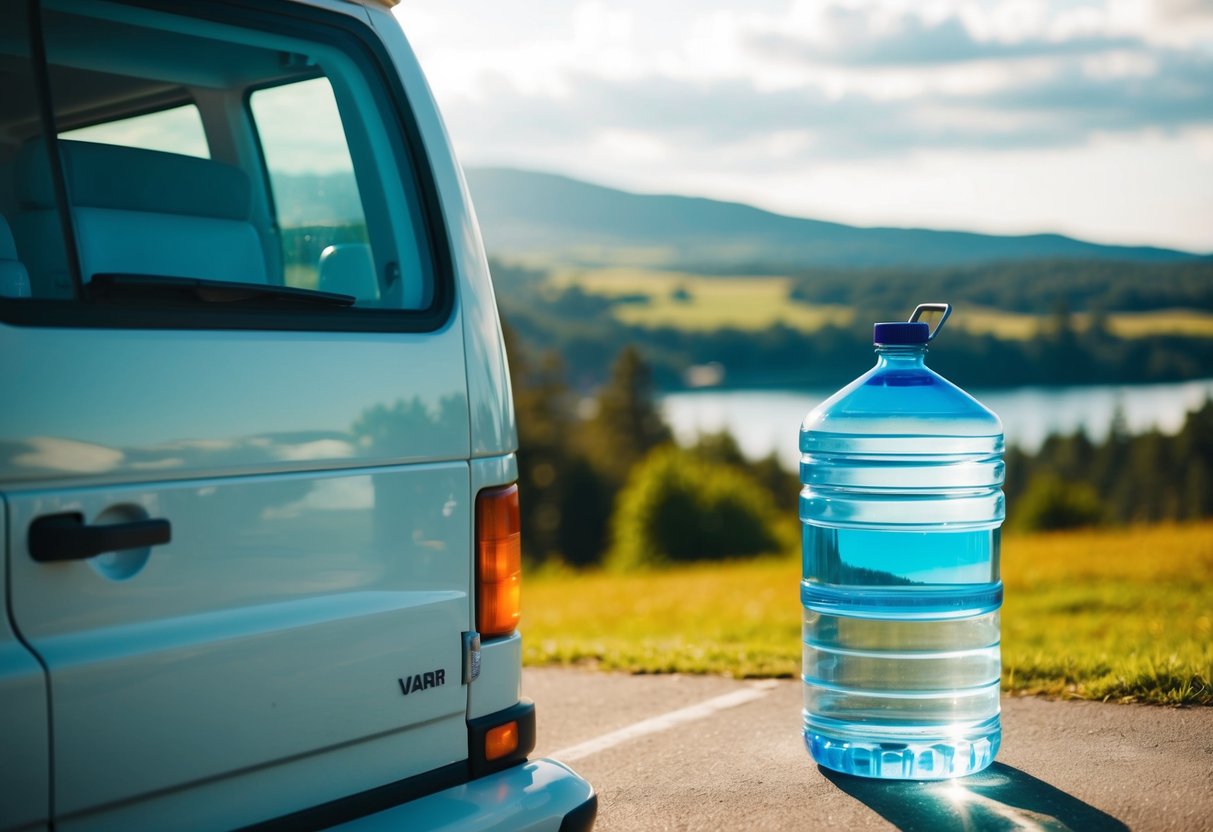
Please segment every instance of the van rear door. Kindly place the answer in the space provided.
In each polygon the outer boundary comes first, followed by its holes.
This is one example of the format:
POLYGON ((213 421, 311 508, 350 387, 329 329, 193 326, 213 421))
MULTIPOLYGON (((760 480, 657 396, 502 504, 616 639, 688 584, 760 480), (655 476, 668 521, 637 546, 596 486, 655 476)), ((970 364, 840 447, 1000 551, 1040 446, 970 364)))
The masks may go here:
POLYGON ((50 703, 53 812, 56 828, 223 828, 244 826, 359 794, 390 800, 467 775, 467 688, 461 682, 463 632, 471 630, 469 415, 462 325, 433 187, 404 96, 360 8, 336 2, 330 10, 286 4, 181 4, 181 14, 144 4, 45 1, 40 18, 56 124, 49 130, 36 111, 4 114, 14 192, 2 195, 31 296, 0 298, 0 390, 17 391, 0 410, 0 490, 8 508, 9 590, 14 627, 46 669, 50 703))

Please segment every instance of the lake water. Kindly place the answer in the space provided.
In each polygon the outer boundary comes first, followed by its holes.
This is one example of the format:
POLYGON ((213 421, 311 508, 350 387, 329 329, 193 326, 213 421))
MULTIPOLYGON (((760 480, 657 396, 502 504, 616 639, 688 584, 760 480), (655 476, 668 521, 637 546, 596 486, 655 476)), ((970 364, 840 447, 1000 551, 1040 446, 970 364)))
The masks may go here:
MULTIPOLYGON (((1213 379, 1166 384, 1112 385, 1068 387, 1030 387, 968 391, 1001 417, 1008 442, 1035 451, 1049 433, 1071 433, 1080 427, 1097 442, 1107 436, 1114 412, 1119 406, 1129 432, 1137 433, 1156 428, 1172 434, 1181 428, 1187 412, 1199 408, 1206 398, 1213 398, 1213 379)), ((756 459, 776 450, 788 470, 797 470, 799 462, 798 432, 801 421, 809 411, 835 391, 831 390, 781 391, 761 390, 726 390, 667 394, 660 401, 662 412, 681 443, 693 442, 698 434, 729 429, 746 455, 756 459)))

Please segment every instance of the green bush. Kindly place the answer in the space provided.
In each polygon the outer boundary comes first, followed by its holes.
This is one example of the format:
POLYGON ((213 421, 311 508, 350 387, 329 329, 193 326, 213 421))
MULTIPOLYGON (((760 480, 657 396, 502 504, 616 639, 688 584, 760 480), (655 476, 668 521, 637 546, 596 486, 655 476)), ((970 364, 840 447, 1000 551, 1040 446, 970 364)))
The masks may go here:
POLYGON ((1098 525, 1104 518, 1104 508, 1095 489, 1086 483, 1069 482, 1049 473, 1041 473, 1031 479, 1025 492, 1016 502, 1011 520, 1012 528, 1025 531, 1041 531, 1067 529, 1098 525))
POLYGON ((769 493, 746 473, 731 465, 710 461, 674 447, 666 446, 654 450, 633 470, 618 497, 612 521, 612 545, 606 563, 612 569, 654 566, 677 562, 741 557, 777 551, 789 545, 769 493))

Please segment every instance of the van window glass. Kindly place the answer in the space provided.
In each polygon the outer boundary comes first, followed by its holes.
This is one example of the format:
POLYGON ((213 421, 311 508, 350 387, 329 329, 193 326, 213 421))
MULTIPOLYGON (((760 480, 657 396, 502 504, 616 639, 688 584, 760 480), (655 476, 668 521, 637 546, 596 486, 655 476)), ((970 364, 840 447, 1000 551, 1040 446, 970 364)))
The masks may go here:
POLYGON ((255 91, 249 100, 269 174, 282 251, 284 278, 287 285, 313 289, 318 286, 321 257, 333 258, 335 252, 365 250, 368 245, 367 226, 355 173, 332 86, 325 77, 255 91))
POLYGON ((169 152, 204 158, 210 156, 200 116, 196 107, 191 104, 154 112, 100 123, 59 133, 61 139, 109 144, 169 152))
MULTIPOLYGON (((29 4, 22 2, 0 3, 0 305, 33 298, 50 299, 72 297, 73 289, 66 265, 43 281, 31 281, 31 269, 45 251, 65 252, 62 222, 51 223, 32 230, 27 222, 28 205, 23 199, 17 175, 19 159, 41 170, 49 169, 44 126, 40 110, 40 94, 31 58, 29 4)), ((54 187, 48 187, 45 202, 57 218, 58 196, 54 187)))
MULTIPOLYGON (((0 193, 35 298, 76 299, 80 311, 110 325, 156 326, 156 315, 190 328, 394 329, 437 325, 433 226, 414 161, 422 158, 403 133, 402 101, 385 82, 385 57, 362 17, 295 6, 289 18, 202 0, 167 8, 110 0, 42 0, 41 20, 57 141, 41 134, 32 79, 13 80, 23 95, 4 94, 0 112, 0 164, 11 169, 12 193, 0 193), (75 246, 53 242, 70 230, 75 246)), ((11 39, 0 38, 0 49, 12 53, 11 39)), ((0 167, 0 192, 9 178, 0 167)), ((7 308, 0 288, 0 315, 7 308)))

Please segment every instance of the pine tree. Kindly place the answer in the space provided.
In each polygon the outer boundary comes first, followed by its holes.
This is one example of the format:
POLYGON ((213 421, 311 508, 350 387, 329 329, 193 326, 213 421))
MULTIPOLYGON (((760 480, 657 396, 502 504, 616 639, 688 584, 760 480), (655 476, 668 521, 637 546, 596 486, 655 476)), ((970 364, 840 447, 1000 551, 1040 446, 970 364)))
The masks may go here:
POLYGON ((631 469, 653 448, 671 441, 672 435, 662 418, 654 397, 651 369, 635 347, 628 345, 621 351, 613 366, 611 376, 599 393, 597 411, 584 431, 587 454, 597 468, 606 474, 617 489, 622 485, 631 469))
POLYGON ((573 422, 559 358, 553 353, 543 355, 537 368, 510 327, 502 326, 509 359, 519 443, 518 458, 522 536, 524 551, 530 559, 545 560, 558 549, 560 529, 563 522, 561 511, 561 492, 570 465, 568 437, 573 422))

